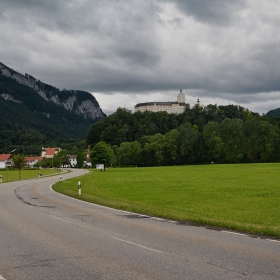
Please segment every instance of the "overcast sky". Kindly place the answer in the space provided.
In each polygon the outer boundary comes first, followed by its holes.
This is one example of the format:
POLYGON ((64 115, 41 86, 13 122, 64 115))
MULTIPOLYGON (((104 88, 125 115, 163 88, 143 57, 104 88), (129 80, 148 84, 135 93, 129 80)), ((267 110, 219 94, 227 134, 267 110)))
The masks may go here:
POLYGON ((280 0, 114 0, 0 0, 0 62, 23 74, 27 73, 46 83, 61 89, 77 89, 91 92, 96 98, 104 112, 108 114, 115 112, 119 106, 132 110, 137 103, 152 101, 175 101, 181 88, 186 95, 186 102, 193 106, 199 98, 202 105, 215 104, 221 105, 236 104, 261 114, 280 107, 280 0))

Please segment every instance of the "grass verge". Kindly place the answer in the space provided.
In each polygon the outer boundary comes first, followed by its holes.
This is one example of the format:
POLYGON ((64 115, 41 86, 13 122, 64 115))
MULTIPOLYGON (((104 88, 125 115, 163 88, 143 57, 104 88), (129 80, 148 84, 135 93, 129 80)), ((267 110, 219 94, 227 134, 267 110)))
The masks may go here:
MULTIPOLYGON (((48 176, 60 174, 60 172, 59 170, 49 169, 44 169, 36 170, 38 169, 30 170, 32 169, 28 170, 22 169, 21 172, 21 180, 22 180, 33 178, 38 178, 38 173, 39 171, 42 175, 43 176, 48 176)), ((20 180, 19 173, 19 172, 20 171, 11 169, 11 170, 2 169, 1 171, 0 169, 0 175, 2 175, 2 183, 16 181, 20 180)))
POLYGON ((142 168, 123 168, 107 169, 103 172, 95 170, 83 176, 66 181, 61 181, 54 185, 53 189, 64 194, 87 201, 119 209, 185 222, 191 222, 252 233, 274 236, 280 239, 280 185, 280 163, 270 164, 205 165, 193 166, 162 167, 142 168), (79 198, 77 184, 80 179, 82 186, 82 194, 79 198))

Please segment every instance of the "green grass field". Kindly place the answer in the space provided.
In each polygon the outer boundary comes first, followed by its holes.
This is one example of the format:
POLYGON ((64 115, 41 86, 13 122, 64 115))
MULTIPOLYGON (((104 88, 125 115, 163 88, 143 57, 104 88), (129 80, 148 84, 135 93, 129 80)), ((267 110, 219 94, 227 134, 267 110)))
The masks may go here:
POLYGON ((280 164, 248 164, 181 166, 173 167, 131 168, 111 168, 103 172, 95 170, 84 176, 60 182, 54 185, 54 190, 78 198, 77 184, 80 179, 82 186, 82 194, 80 198, 86 201, 134 212, 186 222, 191 222, 242 231, 273 236, 280 238, 280 164))
MULTIPOLYGON (((21 179, 23 180, 33 178, 38 178, 38 173, 39 171, 42 175, 43 176, 49 176, 55 174, 59 174, 60 172, 59 170, 49 169, 42 169, 38 170, 36 169, 32 170, 28 170, 22 169, 21 172, 21 179)), ((19 173, 19 171, 18 170, 8 169, 10 170, 2 169, 0 171, 0 175, 2 175, 2 183, 10 182, 20 180, 19 173)))

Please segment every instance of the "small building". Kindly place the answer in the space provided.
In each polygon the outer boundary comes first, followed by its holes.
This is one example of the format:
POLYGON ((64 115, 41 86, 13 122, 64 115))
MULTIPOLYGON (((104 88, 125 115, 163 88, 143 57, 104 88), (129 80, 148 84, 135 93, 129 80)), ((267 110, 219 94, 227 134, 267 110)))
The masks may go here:
POLYGON ((13 165, 12 154, 0 154, 0 169, 7 168, 11 167, 13 165))
POLYGON ((39 162, 43 161, 43 157, 41 156, 26 156, 25 158, 26 166, 33 167, 34 167, 35 164, 39 162))
POLYGON ((41 156, 47 158, 53 158, 55 154, 56 154, 62 150, 62 149, 58 147, 54 148, 46 148, 42 147, 41 156))
POLYGON ((185 103, 185 95, 181 89, 180 92, 178 96, 177 97, 177 101, 171 102, 154 102, 138 103, 135 107, 135 112, 139 111, 143 112, 146 111, 157 112, 164 111, 170 114, 179 114, 184 112, 188 105, 188 104, 185 103))
POLYGON ((70 165, 72 167, 77 167, 77 155, 69 155, 70 165))

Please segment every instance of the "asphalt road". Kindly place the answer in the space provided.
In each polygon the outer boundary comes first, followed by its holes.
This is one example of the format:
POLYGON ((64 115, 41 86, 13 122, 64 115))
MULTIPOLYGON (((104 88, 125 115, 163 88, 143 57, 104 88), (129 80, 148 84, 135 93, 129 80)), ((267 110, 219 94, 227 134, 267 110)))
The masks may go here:
MULTIPOLYGON (((59 180, 59 176, 9 183, 0 185, 0 280, 45 279, 51 280, 76 279, 175 279, 280 279, 280 241, 249 236, 220 230, 216 230, 193 226, 116 210, 75 200, 56 193, 49 186, 59 180)), ((63 175, 63 179, 79 174, 76 170, 73 174, 63 175)), ((79 170, 80 175, 85 171, 79 170)))

